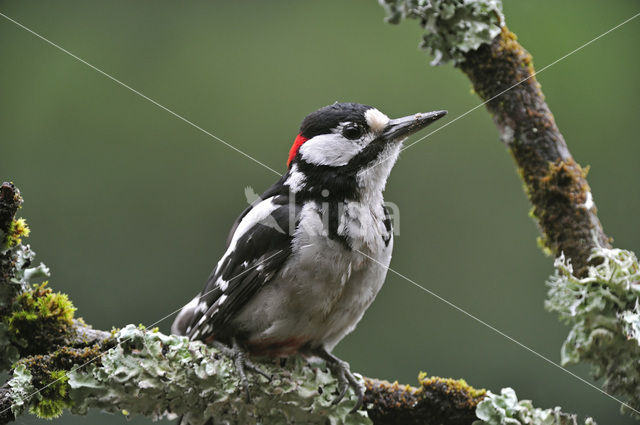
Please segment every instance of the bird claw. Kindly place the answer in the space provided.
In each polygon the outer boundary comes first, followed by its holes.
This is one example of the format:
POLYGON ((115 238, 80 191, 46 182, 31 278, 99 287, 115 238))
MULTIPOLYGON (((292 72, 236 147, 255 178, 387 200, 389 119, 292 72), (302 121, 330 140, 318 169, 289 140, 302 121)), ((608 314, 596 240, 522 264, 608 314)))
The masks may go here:
POLYGON ((350 369, 350 365, 346 362, 336 357, 322 348, 314 353, 326 361, 328 366, 338 381, 338 388, 339 392, 335 399, 332 401, 332 405, 337 405, 345 396, 350 386, 353 389, 357 397, 356 405, 351 409, 350 413, 353 413, 357 411, 362 407, 364 398, 364 392, 356 377, 353 374, 350 369))
POLYGON ((223 353, 222 354, 232 359, 238 376, 244 391, 247 403, 251 403, 251 396, 249 390, 249 382, 246 374, 246 370, 256 373, 271 381, 272 376, 267 373, 250 360, 246 358, 246 354, 234 339, 232 347, 218 341, 214 341, 213 346, 223 353))

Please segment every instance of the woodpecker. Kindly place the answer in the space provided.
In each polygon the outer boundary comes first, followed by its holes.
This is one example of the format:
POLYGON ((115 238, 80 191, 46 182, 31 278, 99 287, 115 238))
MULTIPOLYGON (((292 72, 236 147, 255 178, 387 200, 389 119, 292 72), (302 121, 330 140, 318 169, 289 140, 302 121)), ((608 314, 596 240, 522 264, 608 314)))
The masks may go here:
POLYGON ((250 395, 245 369, 262 373, 245 355, 250 354, 280 358, 295 354, 324 359, 339 381, 339 393, 333 402, 338 404, 351 386, 358 398, 354 411, 361 407, 364 394, 348 364, 331 353, 336 344, 355 328, 383 285, 393 249, 392 223, 383 202, 383 192, 388 177, 406 138, 444 116, 446 111, 433 111, 391 120, 376 108, 356 103, 335 103, 311 113, 304 119, 289 153, 286 173, 238 217, 231 230, 226 245, 226 251, 209 277, 202 292, 183 308, 173 323, 171 332, 214 345, 233 358, 244 389, 250 395))

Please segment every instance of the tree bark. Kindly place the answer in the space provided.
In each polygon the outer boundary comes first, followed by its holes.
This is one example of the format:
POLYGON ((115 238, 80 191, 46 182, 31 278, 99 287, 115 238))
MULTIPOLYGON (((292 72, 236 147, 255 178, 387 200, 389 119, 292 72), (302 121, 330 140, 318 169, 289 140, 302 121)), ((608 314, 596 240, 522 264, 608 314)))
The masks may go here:
POLYGON ((592 250, 598 246, 608 248, 612 247, 597 216, 597 210, 586 177, 587 172, 573 158, 550 110, 544 100, 544 96, 536 79, 531 56, 517 41, 515 35, 504 26, 499 35, 489 44, 467 53, 464 61, 457 65, 470 79, 477 94, 484 100, 504 143, 509 149, 515 161, 533 207, 532 212, 540 227, 542 244, 555 258, 562 253, 571 259, 576 276, 585 276, 592 250))

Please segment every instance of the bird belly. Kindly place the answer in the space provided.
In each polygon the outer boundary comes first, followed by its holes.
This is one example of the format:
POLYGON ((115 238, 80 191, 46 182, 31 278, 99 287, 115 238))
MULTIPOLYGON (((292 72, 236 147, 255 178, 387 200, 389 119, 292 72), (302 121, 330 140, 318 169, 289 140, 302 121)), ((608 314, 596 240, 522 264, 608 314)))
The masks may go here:
POLYGON ((311 349, 322 346, 330 350, 345 336, 352 331, 381 288, 385 278, 393 243, 386 244, 381 236, 374 246, 366 245, 359 248, 363 253, 347 248, 340 242, 329 238, 321 233, 315 234, 311 226, 307 226, 304 236, 294 237, 294 254, 275 278, 257 294, 242 310, 232 324, 242 334, 247 335, 246 346, 254 352, 278 356, 291 354, 303 348, 311 349))

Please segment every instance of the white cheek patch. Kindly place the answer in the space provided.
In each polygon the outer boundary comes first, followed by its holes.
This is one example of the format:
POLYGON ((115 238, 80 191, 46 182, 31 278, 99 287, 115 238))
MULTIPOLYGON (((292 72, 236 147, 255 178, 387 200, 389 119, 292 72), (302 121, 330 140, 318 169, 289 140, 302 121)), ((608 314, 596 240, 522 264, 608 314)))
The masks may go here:
POLYGON ((355 155, 359 153, 363 146, 357 143, 344 139, 340 134, 332 133, 333 134, 318 135, 307 141, 301 146, 299 151, 303 160, 309 163, 317 165, 342 166, 347 164, 355 155))
POLYGON ((368 125, 374 132, 378 133, 382 131, 387 125, 390 120, 387 116, 377 109, 373 108, 366 111, 364 115, 368 125))

